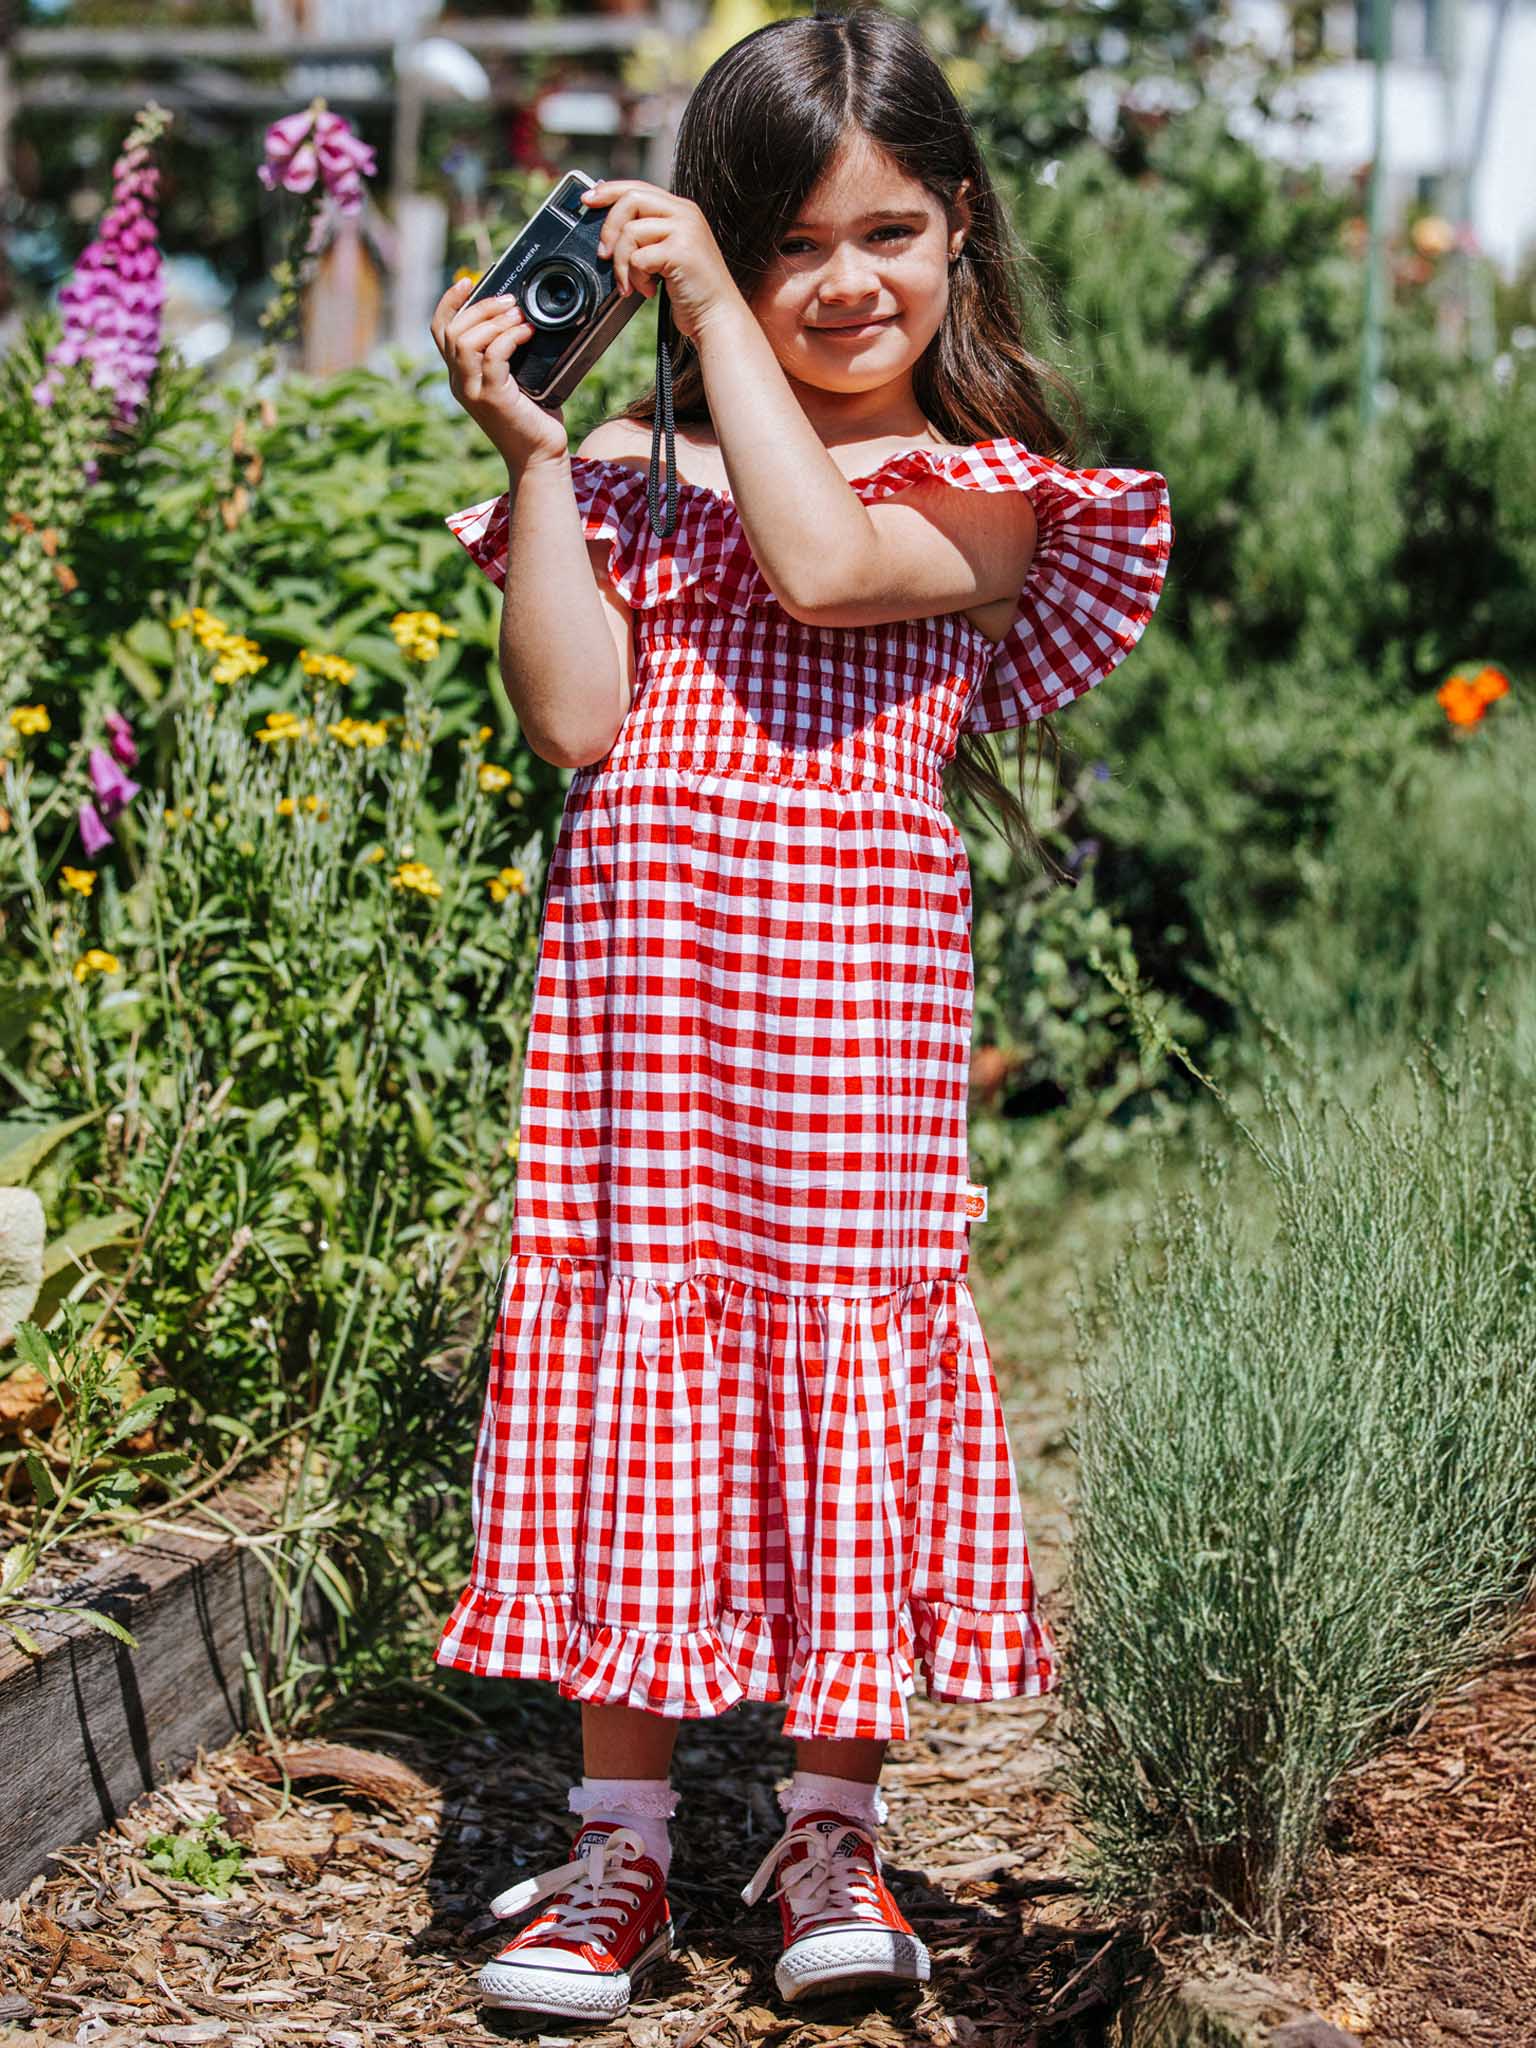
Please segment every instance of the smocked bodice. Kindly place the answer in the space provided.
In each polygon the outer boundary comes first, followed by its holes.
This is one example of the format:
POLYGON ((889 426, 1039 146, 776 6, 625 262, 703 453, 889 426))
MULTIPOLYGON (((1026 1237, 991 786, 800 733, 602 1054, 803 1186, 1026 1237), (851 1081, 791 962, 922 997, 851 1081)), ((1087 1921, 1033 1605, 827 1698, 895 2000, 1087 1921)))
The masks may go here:
MULTIPOLYGON (((901 793, 940 804, 941 776, 963 733, 1000 730, 1060 709, 1109 673, 1135 644, 1158 603, 1172 539, 1166 481, 1156 472, 1106 468, 1075 471, 1002 437, 963 450, 903 450, 849 485, 868 504, 936 478, 961 489, 1030 491, 1037 515, 1038 541, 1008 633, 994 642, 959 611, 854 627, 807 625, 784 610, 757 563, 734 502, 726 492, 679 481, 675 531, 659 537, 650 525, 645 465, 574 455, 570 470, 586 536, 609 541, 608 579, 633 610, 636 682, 630 707, 609 754, 576 773, 586 780, 664 770, 901 793)), ((505 493, 450 516, 447 523, 488 576, 505 583, 509 501, 505 493)))

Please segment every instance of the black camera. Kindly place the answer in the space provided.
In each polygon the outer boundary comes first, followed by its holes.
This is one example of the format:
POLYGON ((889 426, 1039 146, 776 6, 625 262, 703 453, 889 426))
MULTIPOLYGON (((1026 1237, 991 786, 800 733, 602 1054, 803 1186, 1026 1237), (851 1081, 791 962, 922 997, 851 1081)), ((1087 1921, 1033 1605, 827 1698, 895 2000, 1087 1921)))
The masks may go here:
POLYGON ((534 401, 547 406, 561 405, 645 301, 638 289, 626 295, 619 292, 611 260, 595 253, 607 207, 582 205, 581 193, 598 182, 579 171, 570 171, 478 283, 465 304, 510 293, 535 331, 509 358, 509 370, 517 383, 534 401))

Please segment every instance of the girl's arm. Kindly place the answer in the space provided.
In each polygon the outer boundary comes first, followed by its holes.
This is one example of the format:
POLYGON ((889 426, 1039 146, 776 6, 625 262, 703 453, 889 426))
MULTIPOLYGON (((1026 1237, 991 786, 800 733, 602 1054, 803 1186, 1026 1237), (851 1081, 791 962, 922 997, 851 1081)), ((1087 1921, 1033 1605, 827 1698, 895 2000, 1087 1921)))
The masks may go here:
POLYGON ((701 325, 697 343, 709 406, 736 503, 756 560, 782 606, 805 624, 855 627, 967 609, 1015 596, 1025 580, 1037 542, 1037 517, 1027 492, 959 493, 940 481, 917 485, 894 500, 866 506, 851 488, 800 407, 759 323, 743 303, 740 313, 728 306, 701 325))
POLYGON ((735 505, 759 567, 784 609, 807 623, 854 626, 971 608, 1016 595, 1034 557, 1036 521, 1027 493, 971 494, 935 487, 868 508, 853 491, 800 406, 761 326, 735 283, 698 205, 643 180, 608 179, 586 190, 581 200, 606 212, 598 253, 611 254, 620 289, 652 295, 663 278, 678 330, 694 341, 735 505))
POLYGON ((543 759, 571 769, 602 758, 611 748, 634 690, 630 607, 612 590, 605 573, 609 544, 586 539, 567 457, 535 460, 508 472, 509 525, 498 656, 504 685, 527 742, 543 759))
POLYGON ((588 542, 574 491, 563 414, 530 401, 508 371, 508 357, 534 332, 511 297, 466 304, 473 280, 466 278, 447 288, 434 314, 431 331, 447 365, 452 394, 505 459, 508 473, 508 530, 498 657, 504 685, 527 742, 542 758, 572 768, 599 759, 609 750, 631 700, 633 677, 628 609, 604 576, 608 544, 588 542))

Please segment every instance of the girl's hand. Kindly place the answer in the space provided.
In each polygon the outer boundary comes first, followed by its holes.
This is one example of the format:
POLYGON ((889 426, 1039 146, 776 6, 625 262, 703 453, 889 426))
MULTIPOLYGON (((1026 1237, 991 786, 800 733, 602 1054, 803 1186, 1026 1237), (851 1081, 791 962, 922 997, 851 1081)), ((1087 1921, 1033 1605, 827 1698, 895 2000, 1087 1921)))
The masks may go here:
POLYGON ((542 406, 524 393, 507 366, 511 353, 533 336, 534 329, 511 296, 466 303, 476 281, 466 277, 449 286, 440 299, 431 324, 432 336, 448 368, 451 393, 511 467, 521 468, 531 459, 564 458, 569 451, 562 409, 542 406))
POLYGON ((620 290, 637 289, 649 298, 655 295, 654 278, 665 278, 670 309, 680 334, 697 341, 703 328, 726 311, 746 310, 746 304, 728 269, 705 217, 695 203, 641 179, 601 179, 581 195, 583 203, 605 210, 598 254, 611 258, 620 290))

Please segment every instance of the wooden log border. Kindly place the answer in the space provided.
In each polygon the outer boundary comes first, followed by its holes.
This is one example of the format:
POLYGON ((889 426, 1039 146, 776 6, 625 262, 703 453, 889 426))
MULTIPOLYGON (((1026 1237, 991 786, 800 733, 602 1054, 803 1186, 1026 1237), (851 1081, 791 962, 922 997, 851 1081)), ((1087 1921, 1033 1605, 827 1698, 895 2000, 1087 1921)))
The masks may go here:
MULTIPOLYGON (((13 1898, 48 1864, 53 1851, 95 1836, 136 1799, 180 1773, 202 1748, 216 1748, 255 1723, 254 1705, 240 1659, 247 1649, 263 1674, 269 1638, 270 1581, 267 1569, 246 1544, 187 1536, 170 1527, 153 1531, 83 1573, 63 1598, 107 1612, 138 1638, 133 1649, 75 1616, 32 1612, 21 1617, 45 1652, 30 1658, 6 1637, 0 1641, 0 1753, 10 1766, 0 1838, 0 1897, 13 1898)), ((280 1486, 265 1478, 227 1491, 212 1504, 248 1534, 270 1525, 280 1486)), ((305 1606, 310 1649, 323 1656, 328 1646, 328 1612, 319 1598, 305 1606)))

